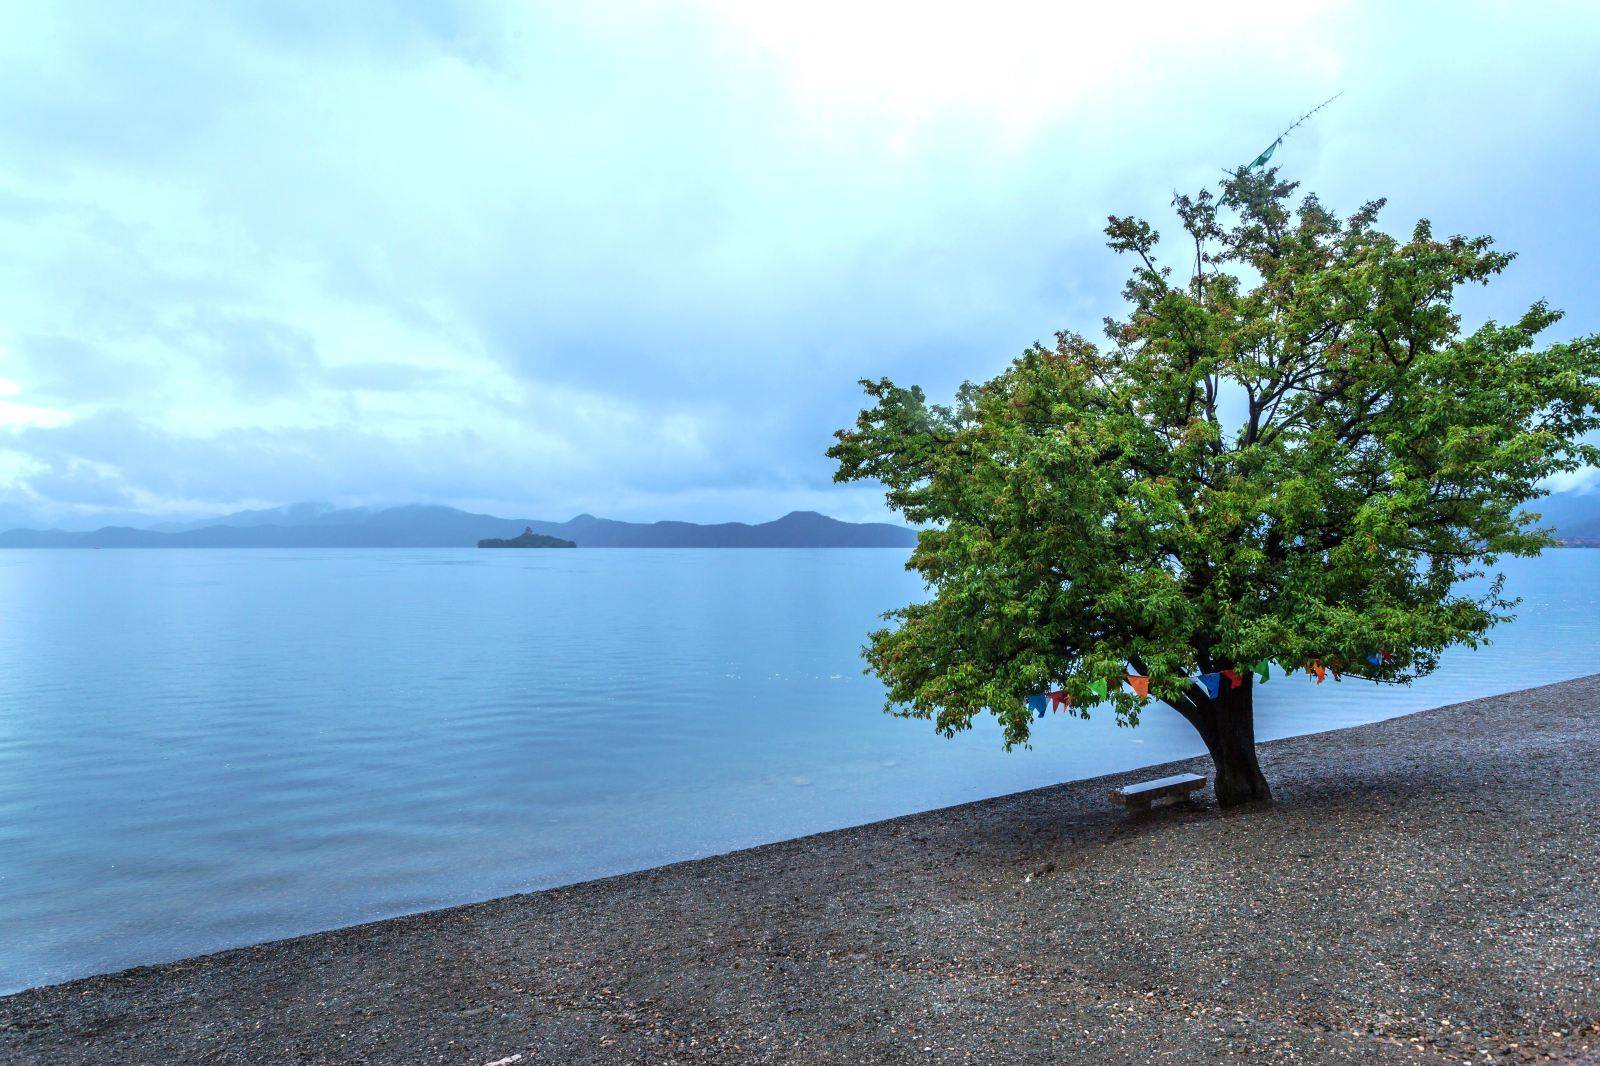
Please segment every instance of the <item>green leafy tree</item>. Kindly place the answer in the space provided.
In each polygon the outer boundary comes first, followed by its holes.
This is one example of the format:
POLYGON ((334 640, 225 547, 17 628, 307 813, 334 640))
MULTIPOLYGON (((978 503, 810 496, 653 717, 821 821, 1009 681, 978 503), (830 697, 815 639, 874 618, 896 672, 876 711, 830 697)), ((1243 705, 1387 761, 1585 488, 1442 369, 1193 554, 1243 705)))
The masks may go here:
POLYGON ((1476 646, 1514 608, 1497 577, 1477 596, 1460 587, 1507 555, 1534 555, 1553 542, 1522 507, 1542 495, 1541 480, 1600 460, 1581 435, 1600 425, 1600 337, 1542 345, 1536 339, 1561 316, 1540 302, 1515 321, 1464 332, 1452 300, 1462 285, 1487 283, 1512 261, 1485 237, 1438 239, 1424 220, 1404 242, 1375 227, 1382 200, 1342 220, 1273 171, 1239 170, 1212 192, 1173 200, 1185 236, 1181 280, 1157 260, 1158 234, 1143 220, 1111 217, 1108 246, 1132 259, 1125 319, 1105 321, 1105 346, 1068 331, 1028 349, 993 381, 964 385, 949 407, 886 380, 861 382, 873 403, 830 449, 838 480, 876 479, 908 521, 925 527, 909 563, 928 583, 932 598, 891 613, 864 653, 886 686, 891 713, 933 720, 948 737, 988 710, 1001 721, 1007 746, 1027 742, 1034 719, 1023 699, 1051 687, 1065 690, 1077 715, 1107 701, 1121 723, 1135 724, 1148 698, 1168 704, 1197 728, 1215 762, 1215 792, 1222 806, 1271 797, 1255 753, 1252 664, 1319 662, 1389 683, 1427 675, 1450 645, 1476 646), (1240 675, 1214 697, 1191 677, 1227 669, 1240 675), (1121 683, 1128 670, 1151 678, 1146 698, 1121 683), (1381 648, 1391 657, 1375 668, 1367 658, 1381 648))

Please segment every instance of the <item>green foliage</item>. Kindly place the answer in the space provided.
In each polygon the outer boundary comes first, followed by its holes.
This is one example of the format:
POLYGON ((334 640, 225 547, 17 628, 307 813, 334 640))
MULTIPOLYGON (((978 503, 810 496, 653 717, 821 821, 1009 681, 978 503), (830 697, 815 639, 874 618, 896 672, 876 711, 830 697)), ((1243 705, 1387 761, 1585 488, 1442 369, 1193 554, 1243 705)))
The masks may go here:
MULTIPOLYGON (((1600 337, 1538 347, 1535 338, 1561 316, 1540 302, 1513 324, 1488 323, 1465 334, 1451 300, 1462 285, 1487 282, 1512 260, 1484 237, 1435 239, 1426 220, 1403 242, 1374 227, 1381 200, 1340 221, 1312 195, 1291 206, 1294 184, 1241 169, 1212 193, 1174 199, 1193 262, 1184 283, 1156 261, 1157 235, 1144 221, 1111 217, 1109 247, 1134 259, 1125 320, 1107 320, 1105 347, 1069 331, 1027 350, 991 382, 964 385, 952 406, 929 405, 922 391, 883 380, 862 382, 873 403, 830 449, 838 480, 877 479, 909 522, 926 526, 909 564, 929 583, 933 598, 892 613, 865 650, 870 667, 886 684, 892 713, 932 719, 949 736, 989 708, 1003 723, 1007 745, 1028 741, 1031 718, 1020 700, 1056 684, 1087 714, 1094 678, 1119 679, 1128 664, 1153 677, 1152 696, 1170 702, 1192 699, 1185 675, 1269 659, 1335 661, 1386 681, 1407 681, 1432 671, 1445 647, 1477 644, 1513 607, 1496 579, 1484 596, 1465 596, 1457 583, 1482 574, 1502 555, 1535 555, 1552 541, 1520 507, 1541 495, 1540 480, 1600 459, 1579 437, 1600 423, 1600 337), (1396 657, 1376 671, 1364 659, 1379 647, 1396 657), (1242 422, 1223 424, 1222 406, 1244 410, 1242 422)), ((1141 701, 1124 689, 1111 698, 1120 722, 1135 723, 1141 701)))

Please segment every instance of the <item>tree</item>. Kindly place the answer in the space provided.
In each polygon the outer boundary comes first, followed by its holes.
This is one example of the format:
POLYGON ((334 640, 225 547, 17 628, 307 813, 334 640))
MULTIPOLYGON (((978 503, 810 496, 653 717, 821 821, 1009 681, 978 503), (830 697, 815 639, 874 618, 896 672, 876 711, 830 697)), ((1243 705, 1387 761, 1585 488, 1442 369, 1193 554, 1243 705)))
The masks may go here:
POLYGON ((864 650, 870 669, 886 683, 890 713, 929 719, 948 737, 988 709, 1002 722, 1006 747, 1027 742, 1035 718, 1023 700, 1055 685, 1085 718, 1104 693, 1120 723, 1135 725, 1146 699, 1163 700, 1196 727, 1215 763, 1215 793, 1221 806, 1271 798, 1254 749, 1252 665, 1320 663, 1396 684, 1429 674, 1450 645, 1476 646, 1514 607, 1499 575, 1475 596, 1460 587, 1507 555, 1534 555, 1554 542, 1525 508, 1549 476, 1600 461, 1600 450, 1580 437, 1600 424, 1600 337, 1537 346, 1536 338, 1561 317, 1541 301, 1514 322, 1464 332, 1452 299, 1463 285, 1487 283, 1512 261, 1486 237, 1437 239, 1425 220, 1403 242, 1375 227, 1382 200, 1339 220, 1311 194, 1291 205, 1296 186, 1267 171, 1238 170, 1213 193, 1175 196, 1187 280, 1157 262, 1158 235, 1145 221, 1111 216, 1108 246, 1132 259, 1125 320, 1106 319, 1107 346, 1062 331, 1052 347, 1034 344, 990 382, 962 386, 952 406, 929 405, 920 388, 863 380, 872 404, 830 449, 838 480, 877 479, 891 506, 923 529, 908 565, 927 581, 932 598, 890 613, 864 650), (1215 693, 1190 678, 1226 670, 1241 679, 1215 693), (1122 687, 1128 670, 1148 678, 1148 698, 1122 687))

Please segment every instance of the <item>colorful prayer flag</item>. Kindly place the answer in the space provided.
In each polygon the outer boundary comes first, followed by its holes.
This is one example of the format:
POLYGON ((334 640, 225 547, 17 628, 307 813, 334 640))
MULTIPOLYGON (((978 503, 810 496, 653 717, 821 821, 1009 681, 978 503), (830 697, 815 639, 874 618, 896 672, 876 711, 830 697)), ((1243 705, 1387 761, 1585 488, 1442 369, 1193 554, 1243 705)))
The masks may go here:
POLYGON ((1375 667, 1381 666, 1384 660, 1382 654, 1378 652, 1374 652, 1367 657, 1368 662, 1375 667))
POLYGON ((1091 692, 1101 700, 1108 698, 1108 685, 1106 680, 1102 678, 1097 678, 1090 685, 1091 692))
POLYGON ((1324 681, 1326 673, 1326 669, 1319 660, 1312 660, 1307 668, 1309 674, 1314 674, 1319 685, 1324 681))
POLYGON ((1150 677, 1128 673, 1126 677, 1127 682, 1137 695, 1141 697, 1147 697, 1149 693, 1150 681, 1150 677))
POLYGON ((1038 694, 1027 697, 1025 701, 1026 706, 1030 711, 1034 712, 1037 718, 1043 718, 1046 712, 1048 697, 1044 694, 1038 694))
POLYGON ((1238 673, 1231 669, 1225 669, 1221 671, 1221 675, 1229 682, 1230 688, 1236 688, 1241 687, 1243 683, 1242 678, 1238 673))
POLYGON ((1258 676, 1261 683, 1266 683, 1269 679, 1269 661, 1264 659, 1257 663, 1253 669, 1258 676))
POLYGON ((1071 697, 1064 690, 1055 690, 1048 693, 1051 707, 1052 710, 1058 710, 1071 705, 1071 697))
POLYGON ((1204 687, 1211 699, 1215 700, 1220 697, 1222 674, 1217 672, 1200 674, 1199 679, 1200 684, 1204 687))

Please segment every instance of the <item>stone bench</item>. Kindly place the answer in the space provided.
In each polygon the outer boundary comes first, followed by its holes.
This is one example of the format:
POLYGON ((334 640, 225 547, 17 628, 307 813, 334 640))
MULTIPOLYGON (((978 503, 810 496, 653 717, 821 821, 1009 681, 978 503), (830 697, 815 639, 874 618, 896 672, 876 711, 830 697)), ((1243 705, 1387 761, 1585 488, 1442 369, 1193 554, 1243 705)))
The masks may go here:
POLYGON ((1129 811, 1146 811, 1150 809, 1152 801, 1159 798, 1186 799, 1193 793, 1206 787, 1208 780, 1207 776, 1188 773, 1175 775, 1112 789, 1109 793, 1111 800, 1123 804, 1129 811))

